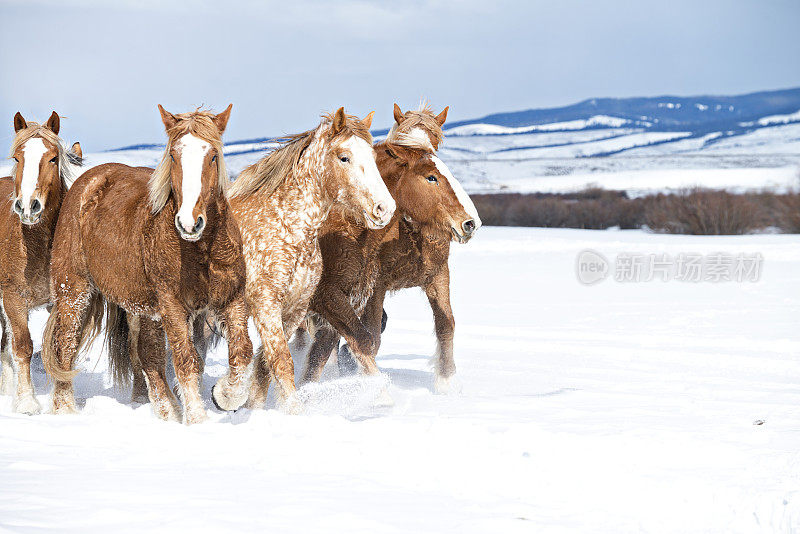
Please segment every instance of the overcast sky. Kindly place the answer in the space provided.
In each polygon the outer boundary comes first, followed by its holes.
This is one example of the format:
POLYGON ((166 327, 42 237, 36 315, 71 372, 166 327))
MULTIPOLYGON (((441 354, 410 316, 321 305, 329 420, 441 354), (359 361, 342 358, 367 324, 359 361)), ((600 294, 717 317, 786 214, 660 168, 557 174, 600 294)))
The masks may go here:
POLYGON ((294 132, 316 126, 320 113, 342 105, 360 117, 375 109, 375 126, 389 126, 393 101, 409 108, 426 96, 437 110, 450 104, 450 120, 471 118, 494 112, 563 105, 591 97, 726 94, 800 86, 800 0, 632 0, 464 1, 426 0, 325 2, 316 0, 271 1, 59 0, 0 0, 0 151, 7 153, 12 135, 12 115, 19 110, 28 118, 46 119, 52 109, 63 115, 62 132, 67 141, 80 140, 86 152, 137 143, 162 141, 164 136, 156 104, 178 113, 204 104, 220 111, 231 101, 234 105, 226 140, 294 132))

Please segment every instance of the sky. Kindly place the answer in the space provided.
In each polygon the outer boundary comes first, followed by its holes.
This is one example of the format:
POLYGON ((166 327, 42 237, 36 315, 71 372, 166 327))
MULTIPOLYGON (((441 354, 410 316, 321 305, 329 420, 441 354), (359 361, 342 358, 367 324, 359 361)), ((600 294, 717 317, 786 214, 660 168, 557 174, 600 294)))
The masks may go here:
POLYGON ((491 113, 570 104, 587 98, 664 95, 733 94, 800 86, 800 0, 562 0, 398 1, 344 0, 332 2, 317 0, 270 1, 150 0, 0 0, 0 151, 7 153, 13 136, 12 117, 19 110, 28 119, 45 120, 53 109, 61 114, 64 141, 81 141, 84 151, 92 152, 137 143, 163 142, 164 134, 156 104, 178 113, 204 106, 220 111, 233 102, 234 108, 225 138, 231 140, 285 134, 313 128, 322 114, 342 106, 359 117, 376 110, 374 127, 390 126, 394 101, 406 110, 426 98, 436 110, 450 105, 449 121, 472 118, 491 113))

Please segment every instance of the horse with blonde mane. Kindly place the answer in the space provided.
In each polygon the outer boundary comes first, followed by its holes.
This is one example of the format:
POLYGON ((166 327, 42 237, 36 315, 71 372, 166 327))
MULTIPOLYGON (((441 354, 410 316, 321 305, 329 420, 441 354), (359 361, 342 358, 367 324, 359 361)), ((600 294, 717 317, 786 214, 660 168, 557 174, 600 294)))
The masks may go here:
POLYGON ((192 326, 197 315, 209 311, 219 318, 229 345, 229 371, 212 389, 212 398, 219 407, 228 410, 239 408, 246 400, 252 346, 247 331, 247 309, 244 297, 245 271, 241 235, 231 214, 225 191, 228 183, 221 140, 232 107, 217 115, 204 110, 174 115, 159 107, 168 138, 165 153, 156 169, 115 164, 100 165, 84 173, 67 193, 56 230, 52 254, 51 285, 55 306, 46 327, 42 355, 48 373, 55 383, 52 401, 54 413, 76 412, 72 381, 74 361, 90 327, 101 324, 104 301, 112 366, 118 378, 130 375, 131 362, 127 323, 138 323, 138 332, 134 340, 155 414, 165 420, 178 420, 179 406, 165 380, 164 333, 169 343, 184 410, 183 419, 186 424, 199 423, 207 418, 200 392, 200 362, 192 342, 192 326))
MULTIPOLYGON (((448 107, 436 116, 427 105, 405 113, 395 103, 394 110, 395 122, 386 140, 375 145, 378 167, 387 186, 397 203, 397 210, 389 225, 378 231, 370 230, 340 212, 333 213, 324 226, 320 244, 324 265, 322 278, 311 303, 314 337, 303 381, 318 380, 326 362, 342 336, 348 342, 339 352, 338 362, 341 371, 356 365, 355 359, 366 374, 378 374, 375 358, 379 347, 383 320, 383 303, 386 292, 411 287, 423 287, 433 311, 437 341, 434 386, 439 393, 448 390, 456 370, 453 355, 454 320, 449 295, 449 249, 451 241, 467 243, 482 224, 470 198, 436 153, 443 138, 442 127, 446 120, 448 107)), ((391 398, 383 397, 378 402, 391 402, 391 398)))
POLYGON ((15 134, 11 149, 11 157, 14 161, 11 176, 0 179, 0 325, 3 329, 0 344, 0 394, 14 395, 13 411, 33 415, 41 411, 31 379, 30 366, 33 348, 28 322, 29 311, 51 303, 49 284, 51 245, 62 202, 82 161, 81 147, 75 142, 69 152, 59 137, 60 116, 54 111, 44 125, 26 121, 18 111, 13 119, 15 134), (15 367, 17 378, 16 388, 14 384, 15 367))
POLYGON ((325 116, 317 128, 291 137, 282 146, 242 172, 230 190, 231 207, 242 233, 247 271, 246 295, 250 311, 263 344, 257 353, 248 407, 255 408, 264 406, 270 380, 273 375, 279 386, 279 398, 290 412, 299 409, 295 394, 294 367, 287 341, 306 314, 309 302, 321 275, 322 261, 318 240, 319 232, 332 207, 338 204, 372 229, 388 225, 396 206, 377 169, 370 131, 372 112, 363 120, 347 115, 341 107, 334 114, 325 116))

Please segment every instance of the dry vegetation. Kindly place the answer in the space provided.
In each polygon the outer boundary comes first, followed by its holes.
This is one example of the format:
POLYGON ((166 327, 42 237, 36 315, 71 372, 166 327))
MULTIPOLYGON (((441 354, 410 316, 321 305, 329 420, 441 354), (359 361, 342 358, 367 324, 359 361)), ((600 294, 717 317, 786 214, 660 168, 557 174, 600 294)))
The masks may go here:
POLYGON ((778 194, 768 192, 737 194, 714 190, 694 189, 674 194, 663 194, 631 199, 622 191, 612 191, 593 188, 576 193, 564 194, 535 193, 531 194, 483 194, 471 195, 484 223, 488 225, 599 229, 614 227, 625 229, 647 227, 655 231, 673 233, 704 235, 744 234, 774 228, 787 233, 800 233, 800 193, 778 194))

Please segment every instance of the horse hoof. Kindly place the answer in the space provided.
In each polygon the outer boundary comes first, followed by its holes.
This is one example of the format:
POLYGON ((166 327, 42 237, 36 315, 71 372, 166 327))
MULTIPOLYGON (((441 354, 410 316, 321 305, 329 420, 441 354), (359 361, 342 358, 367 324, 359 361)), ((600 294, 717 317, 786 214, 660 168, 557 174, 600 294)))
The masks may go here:
POLYGON ((53 414, 58 415, 74 415, 79 413, 76 407, 72 405, 62 405, 53 408, 53 414))
POLYGON ((185 418, 185 423, 187 426, 202 423, 208 420, 208 415, 204 409, 199 409, 189 412, 187 412, 185 418))
POLYGON ((234 411, 242 407, 247 400, 247 391, 243 388, 242 394, 236 395, 232 388, 225 383, 223 378, 212 387, 211 397, 214 405, 218 410, 225 411, 234 411))
POLYGON ((456 394, 461 393, 462 387, 460 382, 454 374, 449 377, 446 377, 436 374, 434 380, 434 392, 441 395, 456 394))
POLYGON ((339 350, 337 357, 337 364, 340 376, 351 376, 356 374, 358 370, 358 367, 354 356, 348 344, 344 344, 339 350))
POLYGON ((16 398, 13 406, 14 412, 29 415, 37 415, 41 413, 41 406, 33 395, 29 395, 18 399, 16 398))

